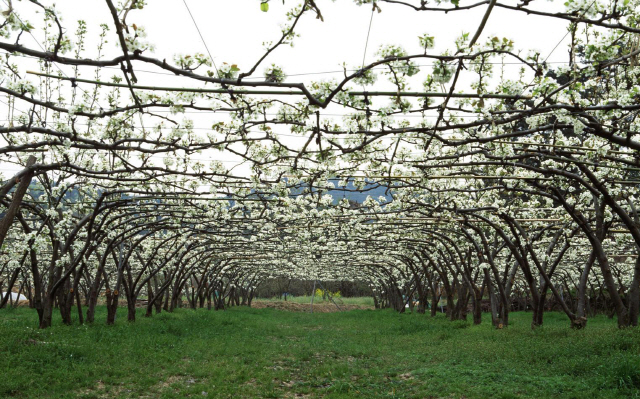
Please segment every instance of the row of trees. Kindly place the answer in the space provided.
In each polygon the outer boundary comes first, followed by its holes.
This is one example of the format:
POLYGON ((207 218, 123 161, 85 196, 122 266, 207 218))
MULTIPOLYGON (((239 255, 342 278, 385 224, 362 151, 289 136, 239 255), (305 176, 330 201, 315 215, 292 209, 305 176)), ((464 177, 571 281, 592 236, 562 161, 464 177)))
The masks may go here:
POLYGON ((638 125, 640 76, 637 1, 568 1, 566 12, 546 13, 523 3, 515 8, 492 0, 468 6, 387 1, 355 1, 361 5, 400 7, 413 12, 448 12, 484 8, 474 35, 464 33, 451 47, 435 53, 436 35, 421 35, 415 54, 397 46, 382 46, 374 62, 344 74, 343 80, 288 84, 282 67, 267 66, 263 80, 249 79, 280 46, 291 44, 308 14, 322 18, 320 5, 307 0, 290 10, 281 35, 247 71, 226 63, 218 69, 209 56, 197 54, 155 58, 142 28, 129 20, 146 8, 143 1, 131 0, 118 4, 105 0, 105 24, 94 34, 81 21, 71 36, 55 7, 35 1, 5 10, 0 49, 7 52, 0 70, 8 122, 1 128, 3 165, 19 165, 21 170, 5 181, 0 193, 5 212, 0 223, 0 277, 4 291, 21 291, 38 312, 41 328, 49 327, 56 307, 65 323, 71 323, 74 304, 80 321, 93 322, 97 303, 106 303, 110 324, 122 299, 127 303, 129 320, 135 320, 136 306, 146 306, 147 314, 181 306, 221 308, 232 305, 250 305, 261 282, 279 278, 360 281, 370 285, 377 305, 402 311, 417 300, 417 311, 445 309, 451 319, 466 318, 469 311, 480 324, 482 309, 491 311, 493 324, 502 329, 514 309, 532 309, 532 327, 542 326, 545 309, 564 311, 573 328, 584 328, 588 317, 602 311, 617 317, 619 327, 637 325, 640 306, 640 218, 638 211, 640 172, 638 125), (496 7, 568 22, 568 63, 551 69, 541 53, 518 50, 509 38, 483 36, 483 28, 496 7), (186 78, 194 87, 141 85, 140 66, 186 78), (346 195, 385 192, 355 205, 346 195), (522 66, 518 74, 509 73, 505 66, 516 61, 522 66), (40 46, 22 44, 26 35, 32 35, 40 46), (120 74, 105 79, 111 67, 120 67, 120 74), (110 40, 118 43, 118 54, 105 46, 110 40), (421 70, 421 60, 433 63, 428 71, 421 70), (343 110, 340 121, 327 113, 343 110), (42 21, 27 21, 35 10, 42 21), (409 91, 418 82, 422 91, 409 91))

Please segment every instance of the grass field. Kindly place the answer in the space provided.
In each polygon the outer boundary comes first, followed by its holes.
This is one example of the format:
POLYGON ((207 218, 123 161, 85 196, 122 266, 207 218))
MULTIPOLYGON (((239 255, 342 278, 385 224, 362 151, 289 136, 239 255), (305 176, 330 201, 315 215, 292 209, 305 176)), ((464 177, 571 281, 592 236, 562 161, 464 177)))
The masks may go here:
POLYGON ((43 331, 35 329, 37 315, 30 308, 0 311, 0 351, 4 365, 0 379, 0 398, 203 398, 313 398, 627 398, 640 397, 640 331, 636 329, 618 330, 614 321, 604 317, 590 320, 586 331, 569 330, 567 320, 560 314, 546 314, 545 326, 533 332, 529 328, 531 314, 512 314, 513 324, 506 330, 492 330, 489 322, 476 326, 461 322, 449 322, 441 315, 435 318, 422 315, 369 310, 316 314, 265 309, 234 308, 223 312, 179 310, 145 319, 141 316, 135 324, 126 323, 126 309, 122 309, 115 326, 104 326, 104 309, 99 309, 96 319, 99 323, 89 326, 62 326, 57 319, 53 328, 43 331))

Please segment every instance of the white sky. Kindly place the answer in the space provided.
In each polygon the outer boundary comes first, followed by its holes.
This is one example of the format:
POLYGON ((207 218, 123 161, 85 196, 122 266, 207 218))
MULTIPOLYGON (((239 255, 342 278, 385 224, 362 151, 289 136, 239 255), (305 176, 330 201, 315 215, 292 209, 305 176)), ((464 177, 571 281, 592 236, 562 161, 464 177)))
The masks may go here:
MULTIPOLYGON (((256 71, 255 76, 261 77, 265 68, 272 63, 282 66, 287 74, 311 74, 288 77, 287 82, 300 82, 341 77, 343 72, 316 74, 331 71, 340 71, 343 61, 350 67, 359 67, 362 62, 371 13, 371 5, 357 7, 352 0, 316 0, 326 21, 316 20, 312 12, 303 17, 296 32, 302 36, 295 40, 295 46, 278 48, 256 71)), ((284 13, 299 2, 287 0, 284 6, 280 0, 271 0, 269 12, 260 12, 260 0, 186 0, 217 65, 224 63, 236 64, 245 72, 263 55, 263 41, 278 41, 281 35, 279 26, 285 21, 284 13)), ((374 13, 366 58, 366 62, 374 62, 377 49, 384 44, 402 45, 410 54, 421 53, 417 37, 425 32, 435 36, 436 46, 431 52, 437 54, 446 49, 455 49, 454 40, 463 32, 474 33, 485 11, 485 6, 469 11, 462 11, 445 14, 441 12, 416 12, 406 7, 381 3, 382 13, 374 13)), ((206 50, 182 0, 149 0, 144 10, 130 12, 127 22, 146 27, 149 41, 156 45, 155 53, 147 55, 171 61, 174 53, 189 54, 200 52, 206 54, 206 50)), ((538 49, 545 58, 565 35, 568 23, 495 8, 479 41, 492 36, 507 37, 513 40, 517 49, 538 49)), ((56 7, 64 17, 63 23, 69 33, 74 33, 77 19, 84 19, 88 24, 87 57, 94 55, 100 23, 107 23, 111 29, 107 58, 120 54, 111 16, 104 0, 64 0, 56 2, 56 7)), ((199 87, 199 83, 168 75, 143 72, 157 69, 150 66, 137 64, 135 69, 140 85, 199 87)), ((27 2, 13 2, 20 14, 39 26, 39 17, 29 12, 36 9, 27 2)), ((207 128, 225 116, 210 114, 194 117, 196 127, 207 128)), ((560 45, 548 60, 552 62, 567 62, 567 50, 565 45, 560 45)), ((561 9, 563 1, 532 3, 532 7, 549 11, 561 9)), ((39 48, 32 37, 24 34, 20 42, 28 47, 39 48)), ((2 168, 5 177, 21 168, 4 164, 2 168)), ((422 81, 431 68, 425 65, 417 79, 422 81)), ((37 30, 33 33, 36 40, 43 42, 42 33, 37 30)), ((92 70, 86 70, 82 77, 92 78, 92 70)), ((512 65, 507 68, 515 73, 521 65, 512 65)), ((62 66, 68 76, 72 76, 71 68, 62 66)), ((413 84, 411 90, 420 91, 420 84, 413 84)), ((29 61, 19 65, 29 70, 29 61)), ((102 79, 106 80, 110 73, 103 72, 102 79)), ((113 74, 121 76, 119 71, 113 69, 113 74)), ((504 2, 517 5, 516 0, 504 2)), ((49 1, 41 0, 43 4, 50 5, 49 1)), ((304 141, 304 137, 290 139, 304 141)), ((341 113, 333 108, 329 112, 341 113)), ((376 89, 388 89, 379 85, 376 89)))
MULTIPOLYGON (((311 12, 301 20, 297 32, 302 36, 296 39, 295 48, 281 47, 264 62, 265 67, 273 62, 284 67, 288 74, 339 71, 343 62, 350 66, 361 66, 371 13, 370 5, 357 7, 352 0, 318 0, 319 5, 325 18, 325 22, 315 19, 311 12)), ((284 6, 280 0, 271 0, 269 12, 260 12, 259 0, 186 0, 193 14, 216 63, 234 63, 244 70, 250 68, 263 53, 262 42, 275 41, 280 37, 280 26, 285 20, 284 13, 299 2, 287 0, 284 6)), ((435 54, 453 46, 453 41, 463 32, 474 33, 486 8, 448 13, 437 12, 416 12, 400 5, 380 4, 383 13, 374 13, 366 60, 371 62, 378 47, 383 44, 396 44, 404 46, 410 53, 420 53, 417 36, 427 32, 436 36, 435 54)), ((131 12, 127 21, 146 28, 150 39, 156 46, 155 57, 171 60, 173 54, 205 53, 205 49, 182 0, 150 0, 144 10, 131 12)), ((494 8, 481 40, 494 36, 513 38, 517 48, 537 49, 547 56, 560 39, 565 35, 567 23, 494 8)), ((65 0, 56 5, 62 11, 67 23, 80 19, 87 21, 94 36, 100 23, 113 24, 105 2, 101 0, 65 0)), ((140 84, 158 84, 158 76, 140 73, 140 84)), ((549 61, 566 61, 566 51, 561 47, 549 61)), ((560 9, 562 1, 539 3, 546 10, 560 9)), ((309 81, 323 75, 292 77, 287 81, 309 81)), ((117 52, 113 35, 111 49, 117 52)), ((260 67, 257 72, 261 75, 264 68, 260 67)))

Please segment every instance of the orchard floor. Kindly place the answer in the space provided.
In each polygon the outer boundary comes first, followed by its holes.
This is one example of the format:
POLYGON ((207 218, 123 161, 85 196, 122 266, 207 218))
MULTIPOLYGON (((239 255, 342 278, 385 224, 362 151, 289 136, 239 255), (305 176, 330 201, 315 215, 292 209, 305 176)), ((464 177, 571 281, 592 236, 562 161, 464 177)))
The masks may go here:
POLYGON ((37 317, 34 310, 20 308, 0 311, 0 352, 3 365, 0 375, 0 398, 316 398, 627 398, 640 397, 640 329, 617 330, 614 321, 603 317, 591 319, 585 331, 572 331, 563 315, 554 313, 545 315, 545 327, 530 331, 530 313, 513 313, 510 328, 498 331, 492 329, 486 315, 483 324, 476 326, 463 322, 449 322, 441 314, 434 318, 415 314, 398 314, 391 311, 357 310, 340 313, 319 313, 289 312, 268 308, 262 309, 234 308, 221 312, 182 309, 148 318, 141 317, 134 323, 126 323, 126 309, 121 309, 115 326, 104 326, 105 310, 99 309, 96 324, 88 326, 64 326, 56 319, 54 327, 44 331, 35 329, 37 317))
POLYGON ((339 302, 333 303, 327 300, 315 302, 312 306, 310 302, 310 297, 302 297, 296 301, 270 300, 265 300, 257 299, 252 302, 252 307, 257 309, 270 308, 284 311, 305 312, 324 313, 328 313, 344 311, 359 310, 373 310, 374 306, 369 304, 351 303, 340 300, 339 302))

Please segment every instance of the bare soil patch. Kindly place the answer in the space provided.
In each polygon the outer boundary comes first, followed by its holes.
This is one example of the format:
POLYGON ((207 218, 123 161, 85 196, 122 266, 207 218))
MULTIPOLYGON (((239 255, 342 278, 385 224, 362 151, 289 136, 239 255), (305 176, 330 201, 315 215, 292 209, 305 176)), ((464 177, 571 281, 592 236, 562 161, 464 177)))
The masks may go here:
MULTIPOLYGON (((267 308, 272 308, 280 310, 296 312, 311 312, 311 304, 303 304, 285 301, 268 301, 254 300, 251 306, 258 309, 267 308)), ((332 303, 323 302, 318 304, 314 303, 313 308, 313 312, 324 313, 328 313, 337 312, 341 310, 345 311, 350 310, 363 309, 363 310, 375 308, 372 306, 366 305, 344 304, 340 304, 340 310, 332 303)))

